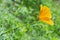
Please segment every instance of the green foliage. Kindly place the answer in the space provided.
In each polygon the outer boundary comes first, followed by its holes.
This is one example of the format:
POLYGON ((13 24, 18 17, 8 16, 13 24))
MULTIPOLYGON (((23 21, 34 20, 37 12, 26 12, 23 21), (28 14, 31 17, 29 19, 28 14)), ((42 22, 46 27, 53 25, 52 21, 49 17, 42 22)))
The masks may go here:
POLYGON ((59 36, 60 38, 60 7, 58 3, 58 2, 51 0, 1 0, 0 3, 0 40, 60 40, 59 36), (55 26, 51 26, 45 23, 44 23, 40 20, 38 18, 39 13, 40 9, 39 6, 40 8, 40 4, 46 5, 47 6, 51 9, 51 13, 53 16, 52 20, 53 20, 55 24, 53 25, 55 26))

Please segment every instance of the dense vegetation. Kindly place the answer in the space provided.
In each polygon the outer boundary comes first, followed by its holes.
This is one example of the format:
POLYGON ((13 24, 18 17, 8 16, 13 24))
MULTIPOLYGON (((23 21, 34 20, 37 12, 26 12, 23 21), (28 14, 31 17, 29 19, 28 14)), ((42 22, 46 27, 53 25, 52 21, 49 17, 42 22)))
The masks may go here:
POLYGON ((0 40, 60 40, 60 7, 57 1, 55 0, 0 0, 0 40), (40 10, 40 4, 47 6, 51 9, 51 13, 53 17, 52 16, 52 20, 54 21, 54 26, 52 26, 43 22, 42 21, 38 19, 38 17, 40 10))

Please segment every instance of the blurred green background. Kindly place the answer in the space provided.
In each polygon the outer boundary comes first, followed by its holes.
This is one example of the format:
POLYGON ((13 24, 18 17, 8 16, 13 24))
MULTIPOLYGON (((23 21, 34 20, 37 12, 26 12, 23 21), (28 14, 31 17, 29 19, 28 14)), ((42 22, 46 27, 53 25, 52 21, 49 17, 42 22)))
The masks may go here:
POLYGON ((0 0, 0 40, 60 40, 60 1, 58 0, 0 0), (39 9, 40 4, 47 6, 50 8, 52 16, 53 16, 52 20, 54 21, 54 26, 52 26, 42 22, 42 21, 38 19, 39 11, 40 13, 40 7, 39 9))

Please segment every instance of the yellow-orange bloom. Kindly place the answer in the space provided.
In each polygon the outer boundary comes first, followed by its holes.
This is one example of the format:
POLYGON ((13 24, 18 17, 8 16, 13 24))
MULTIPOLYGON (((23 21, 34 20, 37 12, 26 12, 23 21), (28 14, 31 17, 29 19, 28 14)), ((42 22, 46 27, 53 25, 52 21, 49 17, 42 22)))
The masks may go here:
POLYGON ((39 19, 43 21, 44 22, 45 22, 51 25, 54 25, 54 22, 51 20, 52 16, 50 10, 47 6, 44 6, 40 5, 40 10, 39 19))

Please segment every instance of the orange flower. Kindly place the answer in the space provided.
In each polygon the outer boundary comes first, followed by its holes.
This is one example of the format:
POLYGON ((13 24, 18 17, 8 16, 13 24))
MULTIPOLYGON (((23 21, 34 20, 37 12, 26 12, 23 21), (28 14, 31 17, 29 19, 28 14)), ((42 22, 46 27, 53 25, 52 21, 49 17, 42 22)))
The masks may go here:
POLYGON ((52 16, 50 10, 47 6, 44 6, 40 5, 40 10, 39 19, 43 21, 44 22, 45 22, 51 25, 54 25, 54 22, 51 20, 52 16))

